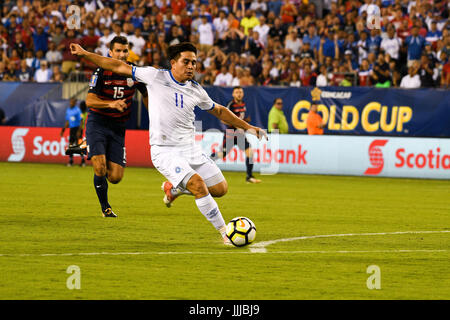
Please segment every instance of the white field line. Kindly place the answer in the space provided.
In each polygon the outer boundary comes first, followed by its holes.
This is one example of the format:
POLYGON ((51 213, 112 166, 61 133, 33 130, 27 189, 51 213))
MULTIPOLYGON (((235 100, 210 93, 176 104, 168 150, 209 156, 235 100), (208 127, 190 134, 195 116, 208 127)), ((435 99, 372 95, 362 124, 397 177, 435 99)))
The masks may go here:
POLYGON ((421 234, 444 233, 450 233, 450 230, 444 230, 440 231, 403 231, 393 232, 371 233, 357 233, 339 234, 321 235, 305 236, 289 238, 278 239, 276 240, 264 241, 256 243, 250 246, 250 251, 253 253, 266 253, 267 251, 266 247, 275 243, 293 241, 311 239, 321 238, 340 237, 363 236, 375 236, 390 235, 413 234, 421 234))
POLYGON ((397 235, 402 234, 421 234, 444 233, 450 233, 450 230, 445 230, 441 231, 405 231, 397 232, 375 233, 336 234, 324 235, 306 236, 280 239, 256 243, 250 246, 249 250, 236 250, 216 251, 207 252, 203 251, 159 252, 154 251, 144 252, 105 252, 71 253, 55 253, 35 254, 31 253, 17 254, 0 254, 0 257, 49 257, 80 256, 95 256, 108 255, 112 256, 129 255, 211 255, 234 254, 262 253, 283 254, 332 254, 339 253, 343 254, 360 253, 435 253, 450 252, 450 250, 444 249, 403 249, 381 250, 315 250, 293 251, 273 251, 267 252, 266 247, 275 243, 300 240, 321 238, 338 237, 361 236, 397 235))

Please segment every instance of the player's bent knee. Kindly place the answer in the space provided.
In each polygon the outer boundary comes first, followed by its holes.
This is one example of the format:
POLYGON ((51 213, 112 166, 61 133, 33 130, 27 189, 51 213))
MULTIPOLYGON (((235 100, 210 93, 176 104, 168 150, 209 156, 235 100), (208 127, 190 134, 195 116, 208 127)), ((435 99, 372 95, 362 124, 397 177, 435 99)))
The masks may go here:
POLYGON ((109 176, 108 174, 108 181, 113 184, 118 184, 122 179, 122 177, 120 176, 109 176))
POLYGON ((209 192, 207 187, 205 183, 201 177, 197 174, 194 174, 189 180, 186 185, 186 189, 190 191, 196 198, 201 197, 207 196, 209 192))
POLYGON ((215 185, 208 188, 209 190, 209 191, 213 197, 221 197, 225 195, 228 191, 228 185, 226 181, 222 181, 221 183, 215 185))

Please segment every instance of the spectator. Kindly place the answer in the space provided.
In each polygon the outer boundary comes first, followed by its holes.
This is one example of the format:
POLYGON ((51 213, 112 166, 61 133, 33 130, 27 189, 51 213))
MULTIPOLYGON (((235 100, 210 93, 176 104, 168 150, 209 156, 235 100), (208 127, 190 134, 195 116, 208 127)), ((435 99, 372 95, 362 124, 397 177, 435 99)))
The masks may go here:
POLYGON ((64 77, 60 70, 59 66, 56 65, 52 67, 52 75, 50 81, 51 82, 63 82, 63 77, 64 77))
POLYGON ((284 25, 285 24, 293 24, 295 20, 295 18, 298 14, 298 11, 296 7, 292 2, 291 4, 291 0, 287 0, 282 6, 280 11, 281 19, 284 25))
POLYGON ((17 79, 21 82, 29 82, 33 80, 33 73, 31 68, 29 67, 28 66, 26 60, 24 59, 25 60, 21 60, 20 67, 20 69, 16 71, 16 75, 17 79))
POLYGON ((266 18, 264 15, 260 15, 258 19, 259 19, 259 24, 254 27, 253 30, 254 31, 258 32, 260 40, 261 40, 265 48, 267 46, 269 30, 270 30, 270 26, 267 24, 266 23, 266 18))
POLYGON ((412 34, 405 39, 405 44, 407 47, 407 66, 410 67, 416 60, 420 60, 421 55, 423 50, 425 46, 425 39, 421 36, 419 34, 419 29, 417 26, 413 26, 411 33, 412 34))
POLYGON ((7 64, 6 71, 3 76, 3 81, 18 81, 18 79, 16 75, 16 63, 12 61, 11 61, 7 64))
POLYGON ((287 33, 286 25, 282 24, 282 20, 280 18, 276 18, 273 25, 270 29, 269 32, 269 36, 275 40, 284 41, 284 39, 287 33))
POLYGON ((48 67, 48 65, 47 61, 43 60, 40 64, 41 67, 37 70, 36 71, 34 75, 34 80, 39 83, 45 82, 49 82, 52 76, 52 72, 51 71, 48 67))
POLYGON ((269 12, 273 12, 275 16, 280 16, 281 8, 283 5, 283 1, 279 0, 274 0, 276 1, 269 1, 268 4, 268 10, 269 12))
POLYGON ((228 71, 226 66, 224 65, 222 65, 221 70, 221 72, 217 75, 213 84, 217 86, 231 86, 232 84, 233 79, 233 75, 228 71))
POLYGON ((70 48, 70 44, 73 43, 80 43, 80 42, 75 36, 75 31, 72 29, 68 29, 66 35, 68 36, 62 40, 59 45, 58 50, 62 51, 63 60, 62 65, 62 73, 66 75, 75 69, 78 62, 78 58, 75 56, 71 54, 70 48))
POLYGON ((298 37, 297 30, 292 26, 291 25, 288 29, 288 34, 286 35, 284 44, 286 48, 291 50, 292 54, 298 54, 302 45, 301 41, 298 37))
POLYGON ((213 46, 214 42, 214 35, 212 23, 208 22, 207 16, 202 16, 201 20, 202 22, 198 27, 199 41, 200 47, 199 45, 199 50, 206 52, 213 46))
POLYGON ((431 26, 426 35, 426 37, 425 39, 427 43, 429 43, 436 48, 437 41, 441 39, 442 39, 442 32, 437 29, 437 23, 435 20, 431 22, 431 26))
POLYGON ((317 77, 316 82, 316 86, 319 87, 323 87, 328 86, 328 82, 327 69, 326 65, 322 64, 319 69, 320 73, 317 77))
POLYGON ((298 72, 293 71, 295 72, 291 72, 290 76, 290 80, 289 85, 291 87, 301 87, 301 82, 299 78, 298 72))
POLYGON ((229 24, 225 11, 221 10, 218 17, 214 18, 213 23, 214 28, 216 33, 215 35, 215 39, 222 41, 223 37, 225 33, 229 28, 229 24))
POLYGON ((395 60, 398 61, 400 57, 400 51, 402 44, 401 40, 395 35, 395 30, 392 24, 391 26, 388 26, 387 31, 388 37, 382 40, 380 46, 380 48, 384 50, 385 53, 389 54, 390 57, 395 60))
POLYGON ((55 31, 51 33, 51 42, 55 43, 56 47, 58 47, 61 42, 65 37, 62 26, 61 25, 57 25, 55 28, 55 31))
POLYGON ((238 54, 240 54, 241 53, 244 46, 244 40, 245 36, 244 33, 237 29, 232 28, 227 31, 224 35, 225 44, 226 52, 229 53, 234 52, 238 54))
POLYGON ((268 116, 268 132, 273 134, 274 130, 278 130, 278 133, 283 134, 287 134, 289 130, 288 123, 286 119, 286 117, 282 109, 283 109, 283 100, 280 98, 276 98, 268 116))
POLYGON ((304 86, 314 86, 316 85, 316 81, 317 75, 316 73, 312 71, 310 62, 306 62, 303 70, 300 74, 300 79, 303 87, 304 86))
POLYGON ((41 50, 45 53, 48 49, 48 42, 49 36, 44 30, 43 26, 39 25, 37 27, 37 31, 32 34, 33 42, 35 51, 41 50))
POLYGON ((303 39, 303 44, 309 43, 310 47, 310 48, 314 53, 314 57, 317 57, 320 44, 320 37, 321 36, 317 35, 316 26, 314 23, 310 23, 307 29, 307 33, 304 34, 303 39))
POLYGON ((380 53, 376 62, 373 68, 372 77, 371 75, 371 80, 375 85, 377 87, 389 87, 390 85, 390 75, 389 66, 385 61, 385 59, 383 53, 380 53))
POLYGON ((242 20, 241 19, 240 26, 244 28, 244 33, 247 37, 249 34, 249 29, 253 29, 256 26, 260 24, 259 20, 256 17, 253 10, 245 10, 245 16, 242 20))
POLYGON ((412 65, 411 65, 408 70, 408 74, 403 77, 400 84, 400 87, 409 89, 414 88, 420 88, 421 84, 420 78, 418 74, 416 72, 416 68, 412 65))
POLYGON ((308 135, 323 135, 324 131, 325 124, 324 124, 321 116, 318 112, 318 108, 317 103, 313 101, 309 112, 307 118, 307 129, 308 135))
POLYGON ((357 70, 358 76, 358 85, 361 86, 370 86, 372 85, 371 80, 372 71, 370 68, 369 63, 367 59, 363 59, 361 64, 359 70, 357 70))
POLYGON ((422 87, 433 87, 435 86, 433 77, 434 73, 434 64, 430 61, 429 60, 427 55, 423 54, 420 61, 420 65, 417 72, 420 78, 421 86, 422 87))
POLYGON ((54 42, 50 42, 49 45, 49 49, 46 54, 45 57, 45 58, 49 63, 51 67, 55 66, 56 65, 60 65, 62 62, 63 57, 60 51, 56 49, 56 45, 54 42))
POLYGON ((18 55, 20 59, 23 59, 25 55, 25 52, 27 49, 25 42, 22 41, 22 34, 20 33, 16 33, 14 42, 12 46, 12 50, 16 50, 18 55))
POLYGON ((264 48, 264 44, 260 41, 258 32, 254 31, 250 31, 251 36, 246 37, 245 45, 244 49, 251 55, 254 55, 258 60, 261 58, 264 48))

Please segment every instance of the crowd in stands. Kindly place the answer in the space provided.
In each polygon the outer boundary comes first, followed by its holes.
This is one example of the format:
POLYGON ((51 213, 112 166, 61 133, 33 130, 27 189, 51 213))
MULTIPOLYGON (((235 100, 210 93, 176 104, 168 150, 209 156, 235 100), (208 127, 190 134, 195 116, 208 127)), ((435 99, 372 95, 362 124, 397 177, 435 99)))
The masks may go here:
POLYGON ((193 42, 199 50, 196 81, 204 85, 231 86, 365 86, 410 88, 427 87, 448 88, 450 81, 449 63, 450 39, 448 18, 449 4, 448 0, 346 0, 245 0, 131 0, 88 0, 84 1, 4 0, 0 6, 0 81, 62 82, 73 71, 93 72, 95 66, 72 55, 69 48, 71 42, 80 43, 85 49, 107 56, 110 39, 118 35, 126 36, 131 44, 129 61, 142 66, 169 67, 165 55, 167 46, 185 41, 193 42), (368 11, 374 9, 374 3, 379 9, 379 25, 375 19, 368 21, 368 11))

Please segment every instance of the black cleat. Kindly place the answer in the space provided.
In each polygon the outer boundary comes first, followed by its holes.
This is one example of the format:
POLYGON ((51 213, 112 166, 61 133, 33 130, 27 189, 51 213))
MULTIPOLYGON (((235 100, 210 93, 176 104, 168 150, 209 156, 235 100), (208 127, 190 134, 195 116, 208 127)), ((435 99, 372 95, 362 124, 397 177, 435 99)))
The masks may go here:
POLYGON ((65 150, 65 154, 68 155, 78 154, 83 155, 87 155, 87 147, 85 139, 84 141, 83 139, 82 143, 77 145, 78 144, 69 145, 69 147, 65 150))
POLYGON ((117 216, 112 210, 111 208, 109 208, 105 209, 102 213, 103 217, 111 217, 116 218, 117 216))

